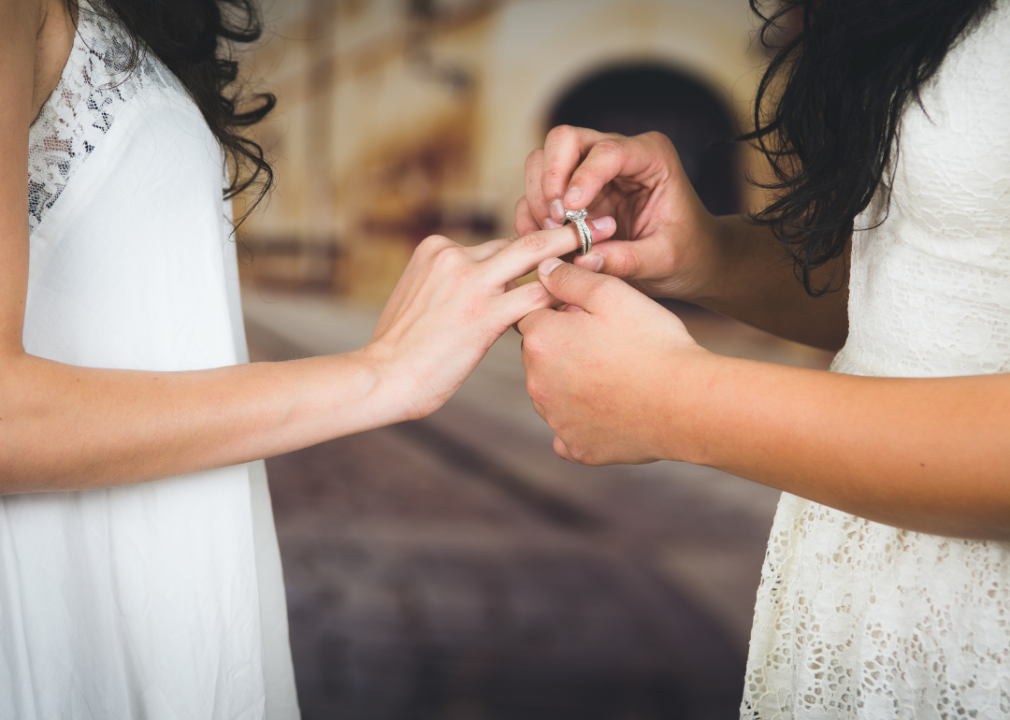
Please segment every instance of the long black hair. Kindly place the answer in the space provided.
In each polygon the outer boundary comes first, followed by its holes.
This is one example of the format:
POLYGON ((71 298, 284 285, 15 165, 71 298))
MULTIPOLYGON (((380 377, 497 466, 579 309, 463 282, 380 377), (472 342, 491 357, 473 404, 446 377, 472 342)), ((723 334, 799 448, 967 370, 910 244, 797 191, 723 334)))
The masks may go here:
POLYGON ((771 163, 776 180, 761 186, 776 192, 776 199, 752 218, 772 228, 792 257, 808 294, 818 295, 830 287, 811 287, 811 270, 843 255, 853 231, 855 217, 868 206, 889 167, 903 112, 910 102, 920 102, 919 90, 936 73, 949 50, 991 10, 995 0, 776 0, 775 12, 763 13, 760 0, 750 0, 751 8, 764 22, 760 37, 763 45, 776 51, 760 83, 754 110, 755 130, 740 139, 754 141, 771 163), (775 49, 775 40, 790 22, 800 25, 794 37, 775 49))
MULTIPOLYGON (((261 38, 262 26, 254 0, 95 0, 91 6, 99 13, 114 12, 134 40, 128 69, 136 68, 145 52, 152 52, 183 83, 230 161, 229 184, 225 191, 225 197, 232 197, 254 186, 260 191, 250 208, 261 199, 273 182, 273 173, 260 145, 243 135, 241 131, 263 119, 275 107, 276 99, 271 93, 258 93, 245 98, 235 86, 239 77, 239 63, 232 54, 236 45, 252 43, 261 38)), ((76 10, 76 0, 66 0, 71 8, 76 10)))

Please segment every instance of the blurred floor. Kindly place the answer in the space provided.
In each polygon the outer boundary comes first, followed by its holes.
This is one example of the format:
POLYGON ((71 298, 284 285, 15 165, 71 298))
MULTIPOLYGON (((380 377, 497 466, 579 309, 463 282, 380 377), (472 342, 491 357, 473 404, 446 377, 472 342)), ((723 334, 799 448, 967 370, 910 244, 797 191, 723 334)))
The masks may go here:
MULTIPOLYGON (((777 492, 710 469, 670 462, 637 467, 584 468, 559 460, 551 449, 552 433, 533 411, 526 392, 517 334, 503 336, 454 398, 430 418, 337 440, 267 461, 287 586, 292 645, 303 717, 355 720, 446 719, 736 718, 751 614, 777 492)), ((244 298, 250 346, 254 360, 283 359, 359 348, 370 336, 377 312, 327 298, 249 294, 244 298)), ((785 343, 711 314, 687 311, 682 315, 695 338, 717 352, 822 368, 827 355, 785 343)))

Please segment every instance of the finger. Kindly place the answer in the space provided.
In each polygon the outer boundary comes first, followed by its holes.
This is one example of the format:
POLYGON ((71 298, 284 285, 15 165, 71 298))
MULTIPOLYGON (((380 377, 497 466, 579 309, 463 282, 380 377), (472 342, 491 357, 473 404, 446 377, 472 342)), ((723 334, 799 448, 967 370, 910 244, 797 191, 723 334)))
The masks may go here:
POLYGON ((423 269, 439 251, 458 244, 443 236, 435 235, 426 238, 419 244, 381 312, 372 336, 373 340, 384 333, 400 311, 418 283, 422 282, 427 273, 423 269))
POLYGON ((470 248, 470 258, 476 262, 480 262, 494 256, 511 244, 512 239, 496 239, 483 242, 470 248))
MULTIPOLYGON (((593 130, 568 126, 557 126, 549 132, 544 145, 540 185, 542 194, 549 206, 550 216, 559 223, 563 220, 564 208, 562 201, 570 185, 570 179, 583 158, 593 145, 606 136, 593 130)), ((577 207, 585 207, 593 199, 590 197, 577 207)), ((571 205, 570 209, 578 209, 571 205)))
POLYGON ((531 210, 527 199, 524 195, 517 203, 515 210, 515 232, 520 236, 535 232, 541 228, 531 210))
POLYGON ((563 302, 592 313, 601 311, 606 307, 608 298, 612 297, 614 284, 624 285, 619 281, 606 275, 597 274, 583 268, 553 258, 543 261, 539 267, 540 281, 551 295, 563 302))
POLYGON ((594 272, 600 272, 620 278, 637 279, 647 279, 666 276, 670 274, 676 255, 666 237, 667 233, 658 233, 643 239, 632 241, 612 241, 594 244, 592 252, 584 256, 577 256, 574 260, 575 264, 594 272))
MULTIPOLYGON (((523 276, 536 268, 540 262, 548 258, 556 258, 574 251, 581 246, 581 240, 574 224, 559 228, 535 232, 517 239, 489 260, 489 280, 495 285, 501 285, 509 280, 523 276)), ((598 230, 594 235, 594 239, 605 240, 609 235, 598 230)))
POLYGON ((539 416, 546 422, 546 410, 541 405, 531 398, 531 402, 535 410, 539 416))
POLYGON ((538 228, 542 227, 545 220, 551 216, 548 205, 550 199, 544 198, 542 183, 542 173, 544 152, 542 148, 533 151, 527 158, 524 169, 525 192, 531 214, 536 222, 538 228))
POLYGON ((505 293, 492 301, 492 306, 499 315, 502 325, 512 325, 518 323, 529 314, 535 311, 552 307, 556 301, 540 282, 530 282, 505 293))
POLYGON ((553 449, 558 456, 570 462, 575 462, 572 457, 565 443, 556 435, 553 442, 553 449))
POLYGON ((534 331, 555 312, 549 309, 541 309, 529 313, 524 317, 519 320, 516 324, 520 334, 524 336, 523 349, 524 363, 526 356, 527 349, 525 342, 525 337, 534 331))
POLYGON ((564 206, 568 209, 581 209, 590 204, 604 186, 618 177, 634 177, 644 173, 652 166, 656 166, 663 149, 651 136, 640 136, 633 138, 618 136, 607 136, 602 138, 590 148, 585 158, 572 173, 564 198, 564 206))

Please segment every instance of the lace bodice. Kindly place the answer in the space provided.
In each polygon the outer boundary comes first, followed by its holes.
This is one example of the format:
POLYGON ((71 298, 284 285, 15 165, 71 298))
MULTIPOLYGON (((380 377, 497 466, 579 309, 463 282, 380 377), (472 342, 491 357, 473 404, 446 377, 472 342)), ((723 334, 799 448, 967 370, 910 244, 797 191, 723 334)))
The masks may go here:
POLYGON ((132 46, 128 36, 117 23, 110 22, 85 1, 80 6, 81 18, 70 59, 57 88, 44 105, 29 134, 29 215, 30 231, 34 232, 44 216, 61 195, 70 178, 101 142, 112 126, 119 111, 144 87, 153 85, 185 92, 178 80, 156 58, 143 51, 139 66, 128 72, 132 46))
MULTIPOLYGON (((875 523, 785 494, 782 498, 771 535, 755 615, 742 718, 1008 718, 1010 707, 1010 544, 957 540, 908 532, 875 523)), ((1010 372, 1010 41, 1010 3, 1003 0, 976 31, 954 48, 922 96, 924 110, 914 103, 903 116, 889 211, 882 192, 857 222, 853 243, 847 344, 834 360, 833 371, 863 375, 926 377, 1010 372)))

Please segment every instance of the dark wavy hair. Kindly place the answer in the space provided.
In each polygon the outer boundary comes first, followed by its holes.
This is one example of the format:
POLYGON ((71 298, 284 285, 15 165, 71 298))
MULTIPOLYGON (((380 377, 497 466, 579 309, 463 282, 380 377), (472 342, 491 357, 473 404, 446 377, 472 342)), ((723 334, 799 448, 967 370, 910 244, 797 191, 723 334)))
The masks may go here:
MULTIPOLYGON (((248 206, 250 210, 260 201, 273 183, 273 172, 261 146, 242 134, 241 130, 260 122, 276 105, 276 98, 271 93, 257 93, 243 98, 240 88, 234 87, 239 77, 239 64, 233 54, 236 45, 252 43, 261 38, 262 26, 254 0, 94 0, 91 7, 100 14, 115 13, 133 40, 128 70, 136 69, 145 52, 153 52, 187 89, 225 153, 229 163, 229 185, 225 190, 225 197, 230 198, 254 186, 259 190, 256 199, 248 206)), ((66 0, 73 11, 77 10, 77 0, 66 0)))
POLYGON ((776 192, 776 199, 751 218, 772 228, 796 263, 797 273, 809 294, 818 296, 832 288, 833 281, 817 288, 811 286, 811 271, 843 255, 853 231, 855 217, 868 206, 890 165, 900 131, 901 115, 910 102, 921 102, 919 94, 924 84, 936 73, 950 49, 979 23, 994 4, 993 0, 776 0, 774 12, 763 13, 760 0, 750 0, 751 9, 763 20, 760 42, 775 53, 760 83, 754 110, 754 130, 740 138, 755 143, 771 163, 775 181, 756 184, 776 192), (775 41, 792 22, 800 26, 794 36, 779 47, 775 41))

